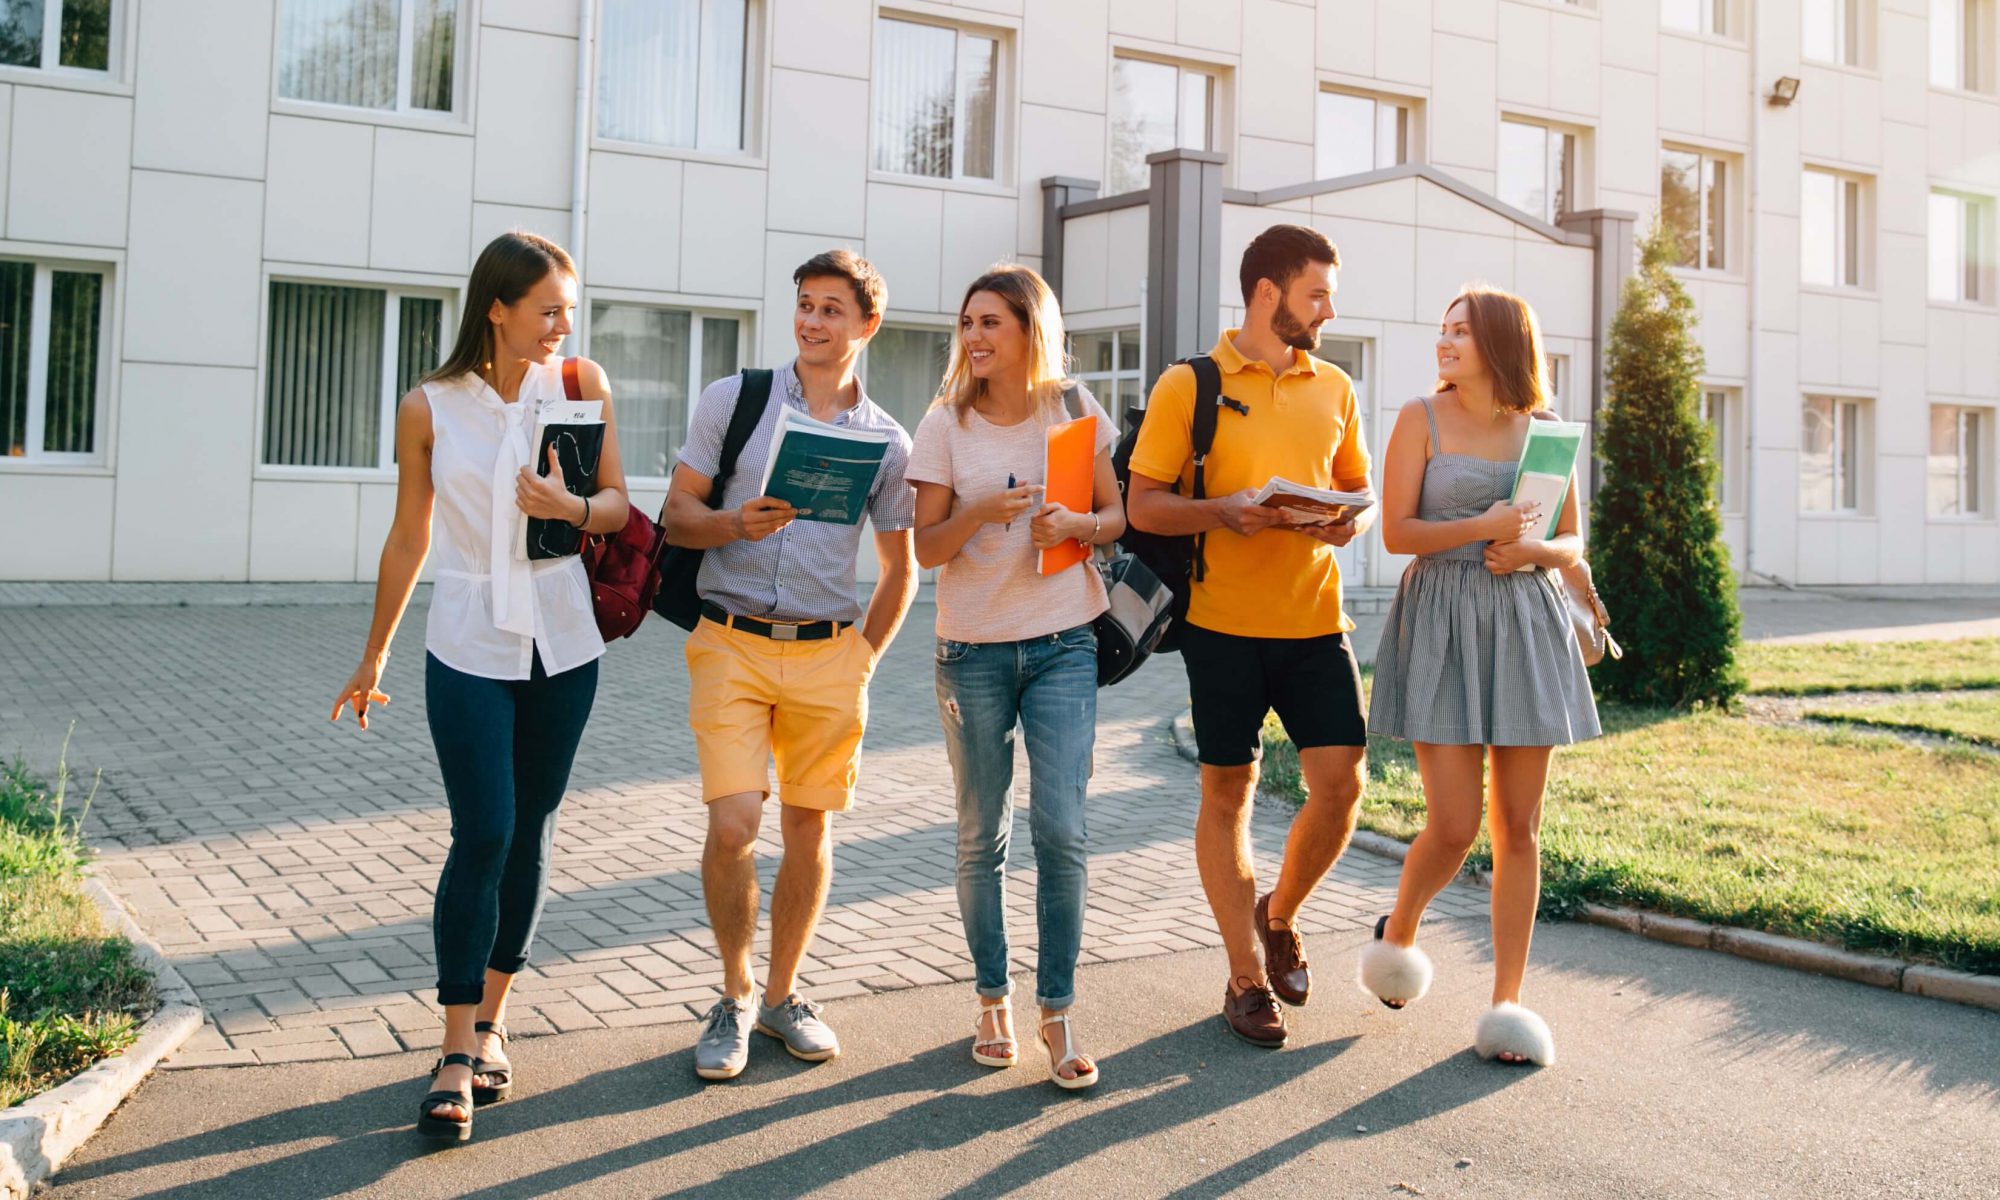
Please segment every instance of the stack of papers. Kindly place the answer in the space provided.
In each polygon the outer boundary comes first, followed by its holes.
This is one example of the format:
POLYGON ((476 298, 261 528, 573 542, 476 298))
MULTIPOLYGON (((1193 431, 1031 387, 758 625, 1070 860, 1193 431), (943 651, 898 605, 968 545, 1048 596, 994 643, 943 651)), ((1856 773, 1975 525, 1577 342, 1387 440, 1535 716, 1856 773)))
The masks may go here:
POLYGON ((888 447, 885 433, 851 429, 822 422, 787 406, 781 408, 759 494, 785 501, 797 510, 799 519, 851 525, 859 523, 888 447))
POLYGON ((1348 492, 1316 488, 1274 476, 1257 494, 1254 501, 1257 505, 1282 509, 1286 522, 1296 525, 1317 525, 1343 523, 1351 520, 1374 503, 1374 498, 1368 493, 1348 492))

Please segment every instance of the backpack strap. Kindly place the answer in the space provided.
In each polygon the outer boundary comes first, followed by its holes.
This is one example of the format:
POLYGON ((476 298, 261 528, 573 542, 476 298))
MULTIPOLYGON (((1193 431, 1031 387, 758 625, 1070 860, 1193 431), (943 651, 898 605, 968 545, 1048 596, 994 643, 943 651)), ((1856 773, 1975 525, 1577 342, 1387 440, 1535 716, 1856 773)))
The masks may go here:
POLYGON ((710 507, 720 507, 723 491, 733 475, 740 455, 768 407, 774 373, 767 369, 744 369, 740 374, 740 388, 724 438, 717 473, 711 484, 710 507))
MULTIPOLYGON (((1219 367, 1211 356, 1203 354, 1184 360, 1192 369, 1197 384, 1191 427, 1192 473, 1190 497, 1197 500, 1205 498, 1205 463, 1214 443, 1221 400, 1221 377, 1219 367)), ((1196 533, 1191 575, 1196 582, 1205 579, 1205 533, 1196 533)))
POLYGON ((580 358, 573 356, 562 359, 561 374, 563 388, 566 399, 570 401, 582 401, 580 378, 580 358))
POLYGON ((1080 387, 1075 381, 1071 381, 1066 384, 1063 395, 1064 405, 1068 418, 1072 420, 1081 419, 1085 414, 1080 391, 1080 387))

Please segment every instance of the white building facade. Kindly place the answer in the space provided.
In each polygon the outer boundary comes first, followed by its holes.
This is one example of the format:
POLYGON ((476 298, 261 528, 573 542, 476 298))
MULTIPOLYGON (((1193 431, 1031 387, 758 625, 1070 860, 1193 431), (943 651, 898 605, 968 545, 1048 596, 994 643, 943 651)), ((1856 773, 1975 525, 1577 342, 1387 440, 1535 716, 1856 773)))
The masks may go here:
MULTIPOLYGON (((1633 235, 1665 208, 1700 315, 1727 531, 1740 570, 1803 584, 2000 583, 1993 463, 2000 352, 1995 210, 2000 188, 2000 20, 1992 0, 730 0, 0 0, 0 578, 28 580, 371 580, 393 505, 393 403, 450 342, 465 274, 481 246, 509 227, 541 232, 577 250, 584 286, 574 348, 610 371, 635 497, 654 507, 703 380, 790 356, 791 270, 820 249, 850 245, 876 262, 890 284, 888 323, 864 361, 869 390, 912 428, 931 394, 965 283, 1000 259, 1044 267, 1061 287, 1079 372, 1102 396, 1137 402, 1151 361, 1189 352, 1236 313, 1235 256, 1271 220, 1310 222, 1342 246, 1340 314, 1322 352, 1354 374, 1378 454, 1400 403, 1429 389, 1436 318, 1461 283, 1481 279, 1525 294, 1543 315, 1564 416, 1589 418, 1606 319, 1633 235), (1210 213, 1192 246, 1161 250, 1184 181, 1210 213)), ((1374 544, 1351 551, 1350 580, 1389 585, 1401 564, 1374 544)))

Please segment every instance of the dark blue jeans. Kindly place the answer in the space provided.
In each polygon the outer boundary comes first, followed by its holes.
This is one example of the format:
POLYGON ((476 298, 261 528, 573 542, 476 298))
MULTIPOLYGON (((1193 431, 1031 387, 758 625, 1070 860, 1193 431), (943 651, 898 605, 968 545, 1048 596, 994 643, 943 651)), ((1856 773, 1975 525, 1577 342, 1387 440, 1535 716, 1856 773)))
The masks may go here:
POLYGON ((1087 900, 1087 835, 1085 804, 1096 730, 1097 648, 1093 626, 1086 624, 1055 634, 1012 642, 973 644, 939 639, 936 649, 936 692, 958 800, 957 893, 980 996, 995 998, 1010 995, 1009 947, 1005 916, 1006 869, 1013 824, 1013 777, 1016 729, 1024 731, 1029 763, 1030 830, 1037 867, 1037 1003, 1051 1009, 1065 1009, 1074 1001, 1074 976, 1087 900))
POLYGON ((595 660, 550 678, 536 656, 530 680, 498 680, 462 673, 426 655, 427 716, 450 808, 452 841, 436 892, 433 929, 439 976, 438 1001, 446 1006, 481 1002, 486 968, 512 975, 522 969, 542 909, 557 810, 564 795, 576 749, 593 704, 599 668, 595 660))

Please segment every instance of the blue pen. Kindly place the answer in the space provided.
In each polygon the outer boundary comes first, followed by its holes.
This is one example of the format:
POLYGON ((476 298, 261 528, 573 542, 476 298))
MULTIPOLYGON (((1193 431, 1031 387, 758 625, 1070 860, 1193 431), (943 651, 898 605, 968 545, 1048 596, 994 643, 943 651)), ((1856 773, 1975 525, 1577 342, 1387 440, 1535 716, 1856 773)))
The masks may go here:
MULTIPOLYGON (((1015 475, 1010 472, 1008 478, 1006 486, 1010 491, 1017 486, 1015 475)), ((1004 524, 1003 528, 1010 531, 1011 529, 1011 519, 1004 524)))

